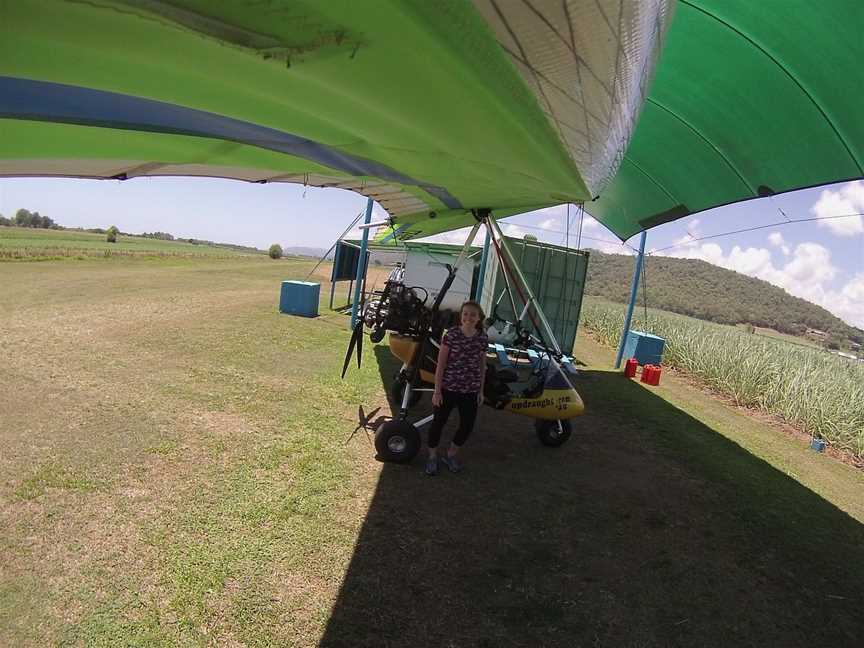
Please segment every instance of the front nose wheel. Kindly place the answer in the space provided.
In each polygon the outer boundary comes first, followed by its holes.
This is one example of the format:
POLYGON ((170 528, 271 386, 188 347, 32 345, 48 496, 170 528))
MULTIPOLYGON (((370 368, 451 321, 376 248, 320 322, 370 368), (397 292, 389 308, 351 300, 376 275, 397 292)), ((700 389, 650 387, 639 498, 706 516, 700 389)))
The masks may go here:
POLYGON ((537 419, 535 422, 535 429, 539 439, 542 444, 549 447, 556 447, 560 446, 568 440, 572 433, 572 428, 570 420, 547 420, 537 419))

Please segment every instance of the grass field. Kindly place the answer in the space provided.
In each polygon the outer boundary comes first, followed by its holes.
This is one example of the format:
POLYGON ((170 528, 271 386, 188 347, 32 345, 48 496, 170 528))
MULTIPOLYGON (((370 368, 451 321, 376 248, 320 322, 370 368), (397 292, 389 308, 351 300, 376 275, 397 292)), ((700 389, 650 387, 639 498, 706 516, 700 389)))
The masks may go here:
MULTIPOLYGON (((718 393, 733 400, 738 405, 759 409, 798 427, 808 434, 825 440, 837 449, 849 454, 852 459, 864 464, 864 365, 810 347, 791 345, 780 339, 749 334, 734 327, 720 325, 666 312, 649 310, 647 329, 641 311, 634 319, 631 329, 651 331, 667 340, 662 364, 684 371, 718 393)), ((582 322, 604 342, 617 348, 623 326, 625 306, 589 297, 583 309, 582 322)))
POLYGON ((582 335, 575 354, 585 366, 578 383, 588 408, 571 441, 557 451, 539 446, 527 420, 486 409, 468 449, 466 473, 425 479, 419 466, 379 465, 362 431, 352 437, 358 405, 386 408, 385 383, 395 368, 384 346, 367 345, 363 368, 337 379, 348 336, 345 316, 327 311, 315 320, 277 314, 279 281, 304 277, 312 263, 251 258, 220 259, 163 257, 8 263, 0 266, 0 424, 0 646, 766 646, 856 646, 864 630, 864 475, 815 452, 669 375, 659 389, 646 388, 610 370, 611 353, 582 335))
POLYGON ((201 256, 218 257, 235 257, 240 253, 231 249, 182 241, 171 241, 119 235, 115 243, 107 243, 105 234, 66 230, 57 230, 11 227, 0 227, 0 260, 46 260, 68 258, 81 258, 120 256, 197 257, 201 256))

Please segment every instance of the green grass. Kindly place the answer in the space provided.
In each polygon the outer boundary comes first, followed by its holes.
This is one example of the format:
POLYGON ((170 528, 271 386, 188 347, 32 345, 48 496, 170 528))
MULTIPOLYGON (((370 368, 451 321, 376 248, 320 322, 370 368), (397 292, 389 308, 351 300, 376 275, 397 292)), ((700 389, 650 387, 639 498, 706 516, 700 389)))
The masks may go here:
MULTIPOLYGON (((790 335, 767 328, 755 327, 754 334, 756 335, 783 341, 794 345, 807 347, 819 350, 823 350, 824 346, 810 339, 803 337, 790 335)), ((738 328, 743 329, 743 325, 739 325, 738 328)))
MULTIPOLYGON (((277 313, 280 280, 306 274, 312 263, 262 258, 233 260, 162 259, 103 262, 16 264, 8 269, 0 317, 16 346, 3 375, 56 393, 51 401, 0 399, 0 407, 16 424, 2 441, 19 449, 8 475, 9 496, 44 511, 35 523, 67 557, 59 581, 48 587, 47 570, 33 588, 20 588, 24 573, 52 568, 24 560, 0 580, 11 585, 2 606, 22 620, 11 635, 0 632, 0 643, 19 645, 203 645, 214 639, 208 634, 214 627, 246 645, 289 645, 294 637, 319 633, 333 594, 318 585, 304 589, 303 582, 336 582, 350 553, 357 511, 338 513, 352 492, 352 454, 344 446, 356 408, 345 405, 345 399, 375 399, 380 385, 374 362, 338 381, 339 348, 349 339, 344 316, 327 313, 313 321, 277 313), (308 612, 288 620, 280 597, 308 612), (70 595, 77 611, 72 622, 63 621, 70 595), (55 523, 61 519, 68 529, 60 537, 55 523), (56 455, 67 457, 62 464, 44 459, 56 455), (296 591, 285 592, 285 584, 296 581, 296 591), (99 551, 87 548, 99 536, 99 551)), ((24 546, 32 527, 21 509, 21 517, 4 520, 11 546, 24 546)), ((34 559, 48 549, 30 548, 34 559)))
POLYGON ((859 621, 849 612, 860 593, 864 515, 861 474, 782 436, 734 409, 666 378, 658 390, 647 390, 609 370, 608 349, 577 345, 577 357, 590 365, 579 385, 589 409, 570 442, 556 452, 538 446, 528 420, 484 409, 464 475, 427 480, 416 466, 379 465, 362 431, 349 442, 358 406, 385 406, 385 384, 393 368, 385 347, 366 347, 363 369, 351 368, 344 382, 337 376, 348 339, 347 318, 323 309, 316 320, 278 314, 279 282, 306 275, 313 263, 264 259, 144 258, 7 264, 0 292, 0 379, 12 388, 0 391, 0 528, 0 646, 227 646, 447 645, 704 645, 721 630, 730 643, 782 644, 792 637, 816 645, 843 645, 859 621), (805 597, 833 602, 825 608, 798 602, 805 597))
MULTIPOLYGON (((864 458, 864 366, 816 349, 790 345, 783 340, 748 334, 734 327, 724 326, 659 311, 649 311, 648 330, 666 339, 663 364, 685 371, 712 389, 730 398, 738 405, 759 409, 799 427, 808 434, 825 439, 828 443, 859 458, 864 458)), ((624 306, 587 298, 582 315, 582 324, 608 344, 617 347, 623 326, 624 306)), ((644 317, 640 312, 635 317, 631 328, 645 331, 644 317)))
POLYGON ((23 479, 14 491, 15 496, 24 500, 32 500, 44 494, 49 488, 83 492, 94 490, 97 486, 96 482, 85 474, 69 470, 55 463, 49 463, 39 467, 29 476, 23 479))
POLYGON ((180 240, 171 241, 120 235, 115 243, 107 243, 105 234, 76 231, 10 227, 0 227, 0 260, 45 260, 65 258, 81 258, 123 256, 200 257, 234 257, 242 255, 256 255, 213 245, 195 244, 180 240))

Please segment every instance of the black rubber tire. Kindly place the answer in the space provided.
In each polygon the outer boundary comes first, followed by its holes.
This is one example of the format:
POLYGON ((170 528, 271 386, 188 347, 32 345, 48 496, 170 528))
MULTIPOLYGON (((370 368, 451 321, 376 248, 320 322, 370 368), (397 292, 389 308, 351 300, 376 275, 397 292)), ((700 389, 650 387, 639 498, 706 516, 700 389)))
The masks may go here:
MULTIPOLYGON (((391 400, 394 406, 398 408, 401 407, 405 385, 406 383, 397 376, 391 384, 390 391, 391 400)), ((415 406, 421 401, 424 392, 415 391, 413 391, 409 400, 409 409, 415 406)))
POLYGON ((420 434, 416 427, 407 421, 391 420, 381 425, 375 435, 375 445, 379 460, 397 463, 406 463, 411 461, 419 451, 421 443, 420 434))
POLYGON ((370 340, 376 344, 380 342, 384 339, 386 332, 385 328, 375 328, 370 334, 370 340))
POLYGON ((570 420, 560 420, 561 428, 559 431, 558 425, 559 421, 554 421, 538 419, 535 422, 535 429, 540 442, 544 445, 550 447, 558 447, 565 443, 570 437, 572 433, 572 426, 570 420))

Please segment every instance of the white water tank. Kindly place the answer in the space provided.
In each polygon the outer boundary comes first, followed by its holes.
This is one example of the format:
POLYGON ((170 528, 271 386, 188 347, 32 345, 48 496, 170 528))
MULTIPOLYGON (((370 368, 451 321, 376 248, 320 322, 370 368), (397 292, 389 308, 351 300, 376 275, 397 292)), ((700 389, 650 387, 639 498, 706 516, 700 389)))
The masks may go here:
MULTIPOLYGON (((423 246, 408 248, 403 283, 409 287, 421 286, 430 294, 425 305, 431 307, 447 277, 447 264, 455 265, 459 255, 423 246)), ((473 258, 465 258, 441 305, 441 309, 459 310, 462 303, 470 299, 475 262, 473 258)), ((417 293, 422 299, 422 290, 417 293)))

